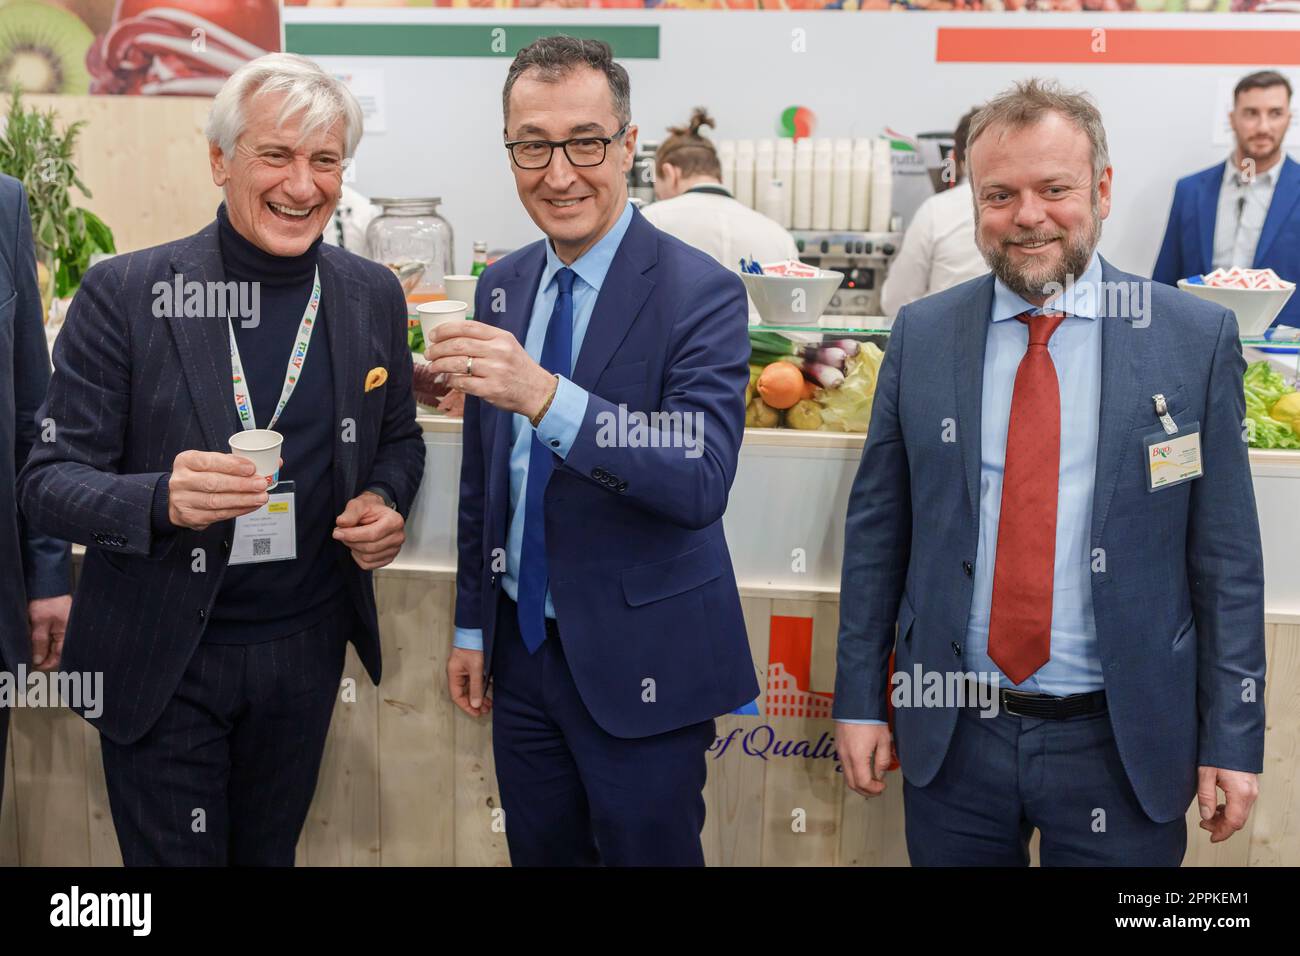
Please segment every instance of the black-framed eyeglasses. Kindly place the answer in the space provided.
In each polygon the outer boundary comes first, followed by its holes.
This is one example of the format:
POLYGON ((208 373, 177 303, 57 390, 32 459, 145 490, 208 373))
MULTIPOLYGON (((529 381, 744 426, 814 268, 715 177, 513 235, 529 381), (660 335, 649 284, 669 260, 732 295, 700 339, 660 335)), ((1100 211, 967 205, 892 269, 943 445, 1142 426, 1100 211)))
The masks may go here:
POLYGON ((608 145, 626 134, 630 124, 626 124, 610 137, 576 137, 561 141, 533 140, 521 140, 504 143, 515 163, 520 169, 535 170, 549 167, 555 147, 562 148, 569 162, 576 167, 593 167, 601 165, 605 159, 608 145))

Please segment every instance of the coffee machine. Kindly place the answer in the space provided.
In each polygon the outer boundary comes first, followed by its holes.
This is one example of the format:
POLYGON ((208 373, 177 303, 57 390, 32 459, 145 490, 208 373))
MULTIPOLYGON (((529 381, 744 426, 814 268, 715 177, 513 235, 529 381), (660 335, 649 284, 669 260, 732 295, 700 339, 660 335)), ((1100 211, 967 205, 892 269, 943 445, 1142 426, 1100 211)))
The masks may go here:
POLYGON ((633 164, 626 175, 629 197, 639 209, 655 201, 654 185, 655 179, 655 155, 660 143, 650 140, 641 140, 638 145, 633 164))
POLYGON ((878 316, 882 314, 880 292, 889 268, 902 244, 903 232, 870 232, 793 230, 791 234, 795 240, 801 261, 825 269, 841 272, 844 276, 840 288, 825 311, 825 315, 862 316, 878 316))

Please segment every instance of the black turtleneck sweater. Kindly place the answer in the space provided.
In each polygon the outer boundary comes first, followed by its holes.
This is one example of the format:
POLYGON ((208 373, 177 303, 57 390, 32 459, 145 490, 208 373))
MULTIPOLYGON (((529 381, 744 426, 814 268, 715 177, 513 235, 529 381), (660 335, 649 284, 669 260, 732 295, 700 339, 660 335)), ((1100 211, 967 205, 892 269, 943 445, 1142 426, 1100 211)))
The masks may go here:
MULTIPOLYGON (((345 581, 339 565, 347 550, 331 537, 336 517, 332 500, 333 445, 337 426, 333 396, 333 374, 329 343, 329 303, 323 296, 310 345, 296 388, 274 428, 284 436, 280 480, 295 482, 297 557, 293 560, 228 566, 203 639, 213 643, 256 643, 280 638, 318 623, 347 600, 345 581)), ((234 330, 258 428, 268 428, 282 389, 286 368, 312 288, 320 238, 301 256, 279 258, 260 249, 232 228, 224 204, 218 210, 220 248, 226 281, 260 281, 260 323, 248 329, 235 320, 234 330)))

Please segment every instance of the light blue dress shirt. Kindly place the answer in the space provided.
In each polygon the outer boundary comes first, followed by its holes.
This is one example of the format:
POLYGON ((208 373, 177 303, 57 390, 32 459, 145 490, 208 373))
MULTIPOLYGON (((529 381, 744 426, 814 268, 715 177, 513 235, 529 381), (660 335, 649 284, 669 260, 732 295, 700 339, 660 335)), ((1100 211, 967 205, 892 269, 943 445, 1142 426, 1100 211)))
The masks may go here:
MULTIPOLYGON (((1103 684, 1092 602, 1090 533, 1100 411, 1102 332, 1097 310, 1103 294, 1100 258, 1095 251, 1086 270, 1073 286, 1039 310, 996 279, 984 361, 982 397, 979 537, 973 577, 974 588, 963 658, 967 673, 996 674, 1001 687, 1059 696, 1100 690, 1103 684), (1014 685, 988 657, 988 632, 1010 410, 1016 373, 1028 346, 1028 326, 1014 318, 1026 311, 1066 311, 1067 316, 1047 343, 1060 386, 1061 437, 1050 661, 1019 685, 1014 685)), ((879 720, 840 720, 844 723, 881 724, 879 720)))
MULTIPOLYGON (((512 416, 512 447, 509 462, 510 492, 510 517, 506 546, 506 570, 503 576, 503 589, 512 600, 516 601, 524 525, 524 509, 521 505, 527 479, 531 443, 534 432, 559 458, 567 457, 586 413, 588 393, 568 378, 561 376, 552 404, 535 431, 526 416, 517 413, 512 416)), ((576 365, 601 287, 632 219, 633 207, 629 202, 619 219, 601 239, 568 267, 576 273, 573 289, 573 365, 576 365)), ((558 292, 555 276, 566 265, 557 257, 549 241, 545 245, 546 263, 541 276, 524 344, 526 352, 535 360, 539 360, 558 292)), ((482 651, 483 647, 483 629, 456 628, 453 645, 459 648, 482 651)), ((556 615, 548 588, 545 606, 545 615, 553 619, 556 615)))
POLYGON ((1235 154, 1226 161, 1217 207, 1212 250, 1212 266, 1216 268, 1253 267, 1257 247, 1273 197, 1278 176, 1284 163, 1280 161, 1266 172, 1256 174, 1250 181, 1244 181, 1234 161, 1235 154))
POLYGON ((1020 685, 1013 685, 988 656, 988 635, 1008 429, 1015 375, 1028 346, 1028 325, 1013 318, 1026 311, 1040 311, 996 279, 985 358, 982 396, 979 540, 973 578, 974 589, 963 659, 968 672, 997 673, 1000 686, 1059 696, 1099 690, 1103 684, 1092 603, 1090 538, 1100 413, 1102 330, 1097 314, 1103 293, 1100 259, 1095 251, 1088 267, 1074 286, 1044 308, 1068 313, 1047 344, 1060 385, 1061 432, 1050 660, 1020 685))

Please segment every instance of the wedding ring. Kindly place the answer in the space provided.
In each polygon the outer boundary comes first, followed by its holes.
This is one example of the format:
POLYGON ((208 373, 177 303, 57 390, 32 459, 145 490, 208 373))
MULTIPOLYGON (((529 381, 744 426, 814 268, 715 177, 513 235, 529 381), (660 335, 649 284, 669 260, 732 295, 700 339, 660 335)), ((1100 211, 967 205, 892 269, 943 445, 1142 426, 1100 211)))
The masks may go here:
POLYGON ((468 377, 468 375, 472 375, 472 369, 473 357, 468 357, 467 359, 465 373, 468 377))

